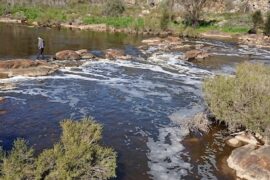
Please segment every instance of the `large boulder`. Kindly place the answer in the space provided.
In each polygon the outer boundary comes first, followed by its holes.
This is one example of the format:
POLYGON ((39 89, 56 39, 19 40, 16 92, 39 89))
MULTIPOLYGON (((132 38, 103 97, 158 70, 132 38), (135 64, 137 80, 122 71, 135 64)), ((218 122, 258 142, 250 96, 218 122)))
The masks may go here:
POLYGON ((230 156, 227 161, 230 168, 236 170, 237 176, 244 179, 251 180, 269 180, 270 178, 270 146, 263 146, 257 149, 256 150, 256 146, 252 145, 248 145, 241 147, 234 150, 230 156))
POLYGON ((200 50, 189 50, 191 51, 187 51, 185 54, 186 60, 190 61, 197 60, 205 59, 205 58, 209 57, 209 54, 207 52, 200 50))
POLYGON ((55 59, 58 60, 80 60, 81 58, 81 56, 77 53, 75 52, 77 51, 69 50, 62 50, 64 51, 57 52, 55 55, 55 59))
POLYGON ((17 76, 27 76, 31 77, 42 76, 48 75, 56 71, 57 69, 56 67, 48 64, 48 63, 40 61, 36 61, 24 59, 19 59, 15 60, 10 60, 0 61, 0 67, 1 77, 3 78, 7 78, 17 76))

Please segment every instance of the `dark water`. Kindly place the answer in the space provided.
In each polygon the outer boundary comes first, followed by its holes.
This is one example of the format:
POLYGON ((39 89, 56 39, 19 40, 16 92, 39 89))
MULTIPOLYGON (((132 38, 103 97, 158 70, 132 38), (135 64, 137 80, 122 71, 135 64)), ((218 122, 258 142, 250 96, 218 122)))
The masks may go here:
MULTIPOLYGON (((235 173, 228 168, 225 161, 231 150, 224 142, 223 130, 214 127, 209 134, 201 137, 190 134, 185 126, 187 119, 205 108, 201 90, 201 84, 203 79, 217 73, 233 73, 235 64, 245 61, 258 62, 269 62, 270 52, 266 50, 239 46, 235 44, 216 41, 206 41, 186 40, 185 44, 201 44, 214 55, 203 62, 196 65, 183 61, 183 52, 164 52, 151 48, 147 50, 149 57, 142 59, 134 58, 130 61, 110 61, 106 60, 90 61, 79 67, 73 68, 64 68, 54 75, 46 77, 30 78, 17 77, 9 79, 0 80, 1 83, 14 83, 17 88, 13 90, 0 90, 0 95, 5 97, 6 101, 0 105, 0 110, 7 110, 6 114, 0 116, 0 139, 5 149, 10 149, 13 141, 19 137, 25 138, 38 152, 45 148, 51 147, 60 137, 59 121, 68 118, 76 120, 89 116, 93 117, 104 126, 104 144, 113 147, 118 153, 118 179, 138 180, 151 179, 171 180, 178 179, 235 179, 235 173)), ((100 33, 73 31, 66 30, 62 31, 42 29, 37 29, 1 24, 0 31, 1 42, 0 49, 0 58, 17 57, 31 57, 35 52, 35 39, 40 33, 47 40, 47 54, 52 54, 61 49, 79 49, 86 48, 92 50, 99 50, 107 48, 123 48, 129 45, 135 46, 140 43, 140 38, 120 34, 116 35, 100 33)))

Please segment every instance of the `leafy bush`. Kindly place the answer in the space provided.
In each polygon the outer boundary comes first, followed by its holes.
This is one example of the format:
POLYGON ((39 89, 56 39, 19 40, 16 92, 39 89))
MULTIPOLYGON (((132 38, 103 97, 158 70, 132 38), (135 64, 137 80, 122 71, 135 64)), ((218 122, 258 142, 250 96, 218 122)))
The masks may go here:
POLYGON ((0 173, 0 179, 108 179, 116 176, 115 172, 116 166, 116 154, 112 149, 103 147, 99 145, 101 138, 102 127, 98 124, 89 119, 84 119, 81 121, 77 122, 70 120, 64 120, 61 124, 63 131, 60 142, 55 145, 52 149, 45 150, 36 158, 33 157, 33 148, 27 148, 25 140, 19 140, 15 141, 12 151, 7 155, 3 155, 0 150, 0 157, 2 157, 1 164, 0 173))
POLYGON ((270 11, 267 15, 267 17, 264 28, 264 33, 269 36, 270 36, 270 11))
POLYGON ((260 10, 256 10, 258 11, 255 11, 252 15, 253 28, 256 29, 257 29, 263 26, 264 22, 262 14, 260 10))
POLYGON ((237 67, 236 76, 218 76, 209 79, 204 82, 204 86, 205 98, 210 110, 214 114, 217 119, 224 121, 228 124, 230 128, 234 129, 243 126, 253 132, 257 132, 265 135, 270 137, 270 134, 266 134, 267 130, 269 133, 270 125, 270 78, 269 80, 270 72, 270 67, 262 64, 257 64, 243 63, 237 67))
POLYGON ((119 16, 125 11, 125 7, 123 2, 121 1, 123 0, 108 0, 105 5, 104 10, 104 14, 107 16, 119 16))

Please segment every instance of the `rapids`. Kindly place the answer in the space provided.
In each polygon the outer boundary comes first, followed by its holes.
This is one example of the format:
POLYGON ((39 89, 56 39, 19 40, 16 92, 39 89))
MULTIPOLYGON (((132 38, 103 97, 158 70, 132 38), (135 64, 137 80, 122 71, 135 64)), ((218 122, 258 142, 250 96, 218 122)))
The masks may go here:
MULTIPOLYGON (((104 135, 103 144, 112 147, 118 152, 118 179, 140 180, 145 179, 170 180, 181 179, 230 179, 235 178, 234 172, 229 169, 224 161, 230 150, 225 146, 221 129, 213 128, 210 134, 194 141, 185 125, 187 119, 205 108, 202 91, 202 80, 215 74, 234 73, 235 64, 245 61, 270 63, 270 50, 244 46, 228 42, 186 39, 185 44, 199 44, 208 49, 212 56, 199 64, 192 64, 183 60, 183 52, 166 52, 150 47, 145 51, 146 57, 135 56, 129 61, 112 61, 105 59, 97 61, 88 61, 79 67, 63 68, 57 73, 50 76, 33 78, 19 77, 0 80, 1 83, 16 83, 16 89, 10 90, 1 90, 0 95, 6 98, 5 102, 0 105, 0 109, 4 109, 8 112, 0 117, 0 143, 8 151, 17 137, 25 138, 38 154, 43 149, 52 146, 59 138, 60 132, 59 121, 68 118, 79 120, 84 117, 91 116, 104 126, 104 135)), ((123 43, 101 38, 106 47, 131 48, 136 50, 134 40, 123 43)), ((61 34, 66 37, 65 43, 66 47, 73 46, 73 41, 69 41, 70 32, 61 34)), ((24 51, 22 56, 32 57, 34 53, 31 46, 29 53, 24 51)), ((0 36, 14 36, 13 32, 2 31, 0 36)), ((86 42, 82 48, 103 49, 98 46, 90 47, 86 42)), ((35 39, 31 34, 32 29, 28 29, 23 34, 35 39)), ((15 52, 15 48, 8 51, 15 53, 14 57, 20 56, 21 52, 15 52)), ((7 53, 0 52, 0 57, 7 58, 7 53)))

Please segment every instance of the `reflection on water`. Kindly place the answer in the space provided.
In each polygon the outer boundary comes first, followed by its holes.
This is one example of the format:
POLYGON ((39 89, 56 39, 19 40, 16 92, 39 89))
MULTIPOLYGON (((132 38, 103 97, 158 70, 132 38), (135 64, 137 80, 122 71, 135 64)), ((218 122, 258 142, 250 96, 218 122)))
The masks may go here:
POLYGON ((10 24, 0 23, 0 58, 24 58, 31 57, 37 54, 37 36, 44 38, 46 46, 45 49, 45 54, 52 55, 61 50, 69 49, 72 50, 86 49, 93 50, 101 50, 109 48, 123 48, 126 44, 131 44, 135 45, 141 42, 141 37, 133 35, 128 35, 120 33, 113 34, 104 32, 95 32, 75 30, 63 29, 60 31, 56 29, 38 28, 30 28, 22 25, 16 24, 10 24))
MULTIPOLYGON (((104 59, 97 61, 90 61, 78 67, 61 69, 55 75, 44 77, 31 78, 17 77, 1 80, 0 82, 11 82, 16 84, 16 89, 7 91, 1 90, 0 95, 5 97, 6 101, 0 105, 0 109, 8 110, 6 114, 0 116, 0 137, 1 143, 6 150, 10 149, 14 140, 19 137, 25 138, 38 152, 58 141, 60 133, 59 121, 69 117, 76 120, 86 116, 92 116, 104 126, 104 144, 113 147, 118 153, 118 179, 139 180, 155 179, 160 180, 191 179, 235 179, 235 173, 227 167, 225 161, 231 149, 225 146, 223 133, 221 129, 214 127, 209 134, 199 137, 188 133, 188 129, 184 126, 186 119, 205 108, 201 88, 202 80, 217 73, 233 73, 235 64, 247 60, 252 61, 269 62, 270 53, 268 50, 245 47, 241 47, 234 44, 211 41, 199 41, 189 40, 183 43, 192 44, 202 44, 213 56, 195 65, 183 60, 183 52, 164 52, 151 47, 147 50, 150 55, 144 59, 133 58, 129 61, 111 61, 104 59), (250 51, 253 55, 247 55, 250 51)), ((140 42, 139 38, 120 34, 114 35, 103 33, 94 33, 81 31, 32 29, 15 25, 1 25, 0 36, 7 45, 0 44, 0 58, 15 57, 29 57, 35 53, 35 38, 41 33, 47 42, 47 51, 51 54, 61 49, 77 49, 86 48, 91 49, 122 48, 126 45, 135 45, 140 42)), ((128 46, 131 53, 138 54, 138 49, 128 46)))

